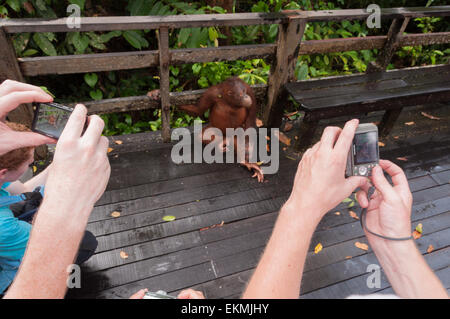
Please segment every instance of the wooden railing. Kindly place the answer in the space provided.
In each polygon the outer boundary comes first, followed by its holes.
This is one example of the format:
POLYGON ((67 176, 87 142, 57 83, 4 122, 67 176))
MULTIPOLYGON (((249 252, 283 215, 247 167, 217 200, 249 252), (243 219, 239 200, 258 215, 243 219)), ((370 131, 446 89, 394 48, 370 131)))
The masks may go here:
MULTIPOLYGON (((162 107, 162 136, 165 141, 170 141, 170 106, 196 102, 204 90, 177 92, 169 92, 169 66, 177 64, 266 58, 272 62, 271 73, 267 85, 255 85, 254 89, 257 96, 266 98, 266 105, 262 113, 264 123, 269 126, 278 126, 281 120, 282 106, 277 102, 285 83, 295 80, 293 74, 298 55, 370 49, 382 49, 377 61, 369 66, 368 73, 385 69, 396 48, 403 46, 427 45, 442 43, 450 43, 450 32, 415 34, 402 34, 411 18, 430 16, 450 16, 450 5, 425 8, 390 8, 381 10, 381 19, 393 19, 389 32, 386 36, 374 36, 306 41, 301 42, 307 22, 354 20, 366 19, 372 14, 364 9, 318 11, 285 11, 278 13, 252 13, 162 16, 90 17, 81 18, 80 29, 68 29, 65 18, 51 20, 31 19, 0 19, 0 82, 7 78, 23 81, 24 76, 33 76, 53 74, 68 74, 159 67, 161 102, 154 101, 145 96, 118 98, 85 103, 91 113, 97 114, 138 110, 162 107), (125 30, 137 29, 158 29, 158 50, 129 52, 22 58, 17 58, 8 34, 27 32, 71 32, 125 30), (278 40, 275 44, 241 45, 193 49, 169 49, 169 29, 216 26, 220 27, 227 26, 261 25, 264 24, 279 24, 278 40)), ((11 114, 12 120, 27 123, 31 122, 32 113, 29 107, 23 106, 11 114)))

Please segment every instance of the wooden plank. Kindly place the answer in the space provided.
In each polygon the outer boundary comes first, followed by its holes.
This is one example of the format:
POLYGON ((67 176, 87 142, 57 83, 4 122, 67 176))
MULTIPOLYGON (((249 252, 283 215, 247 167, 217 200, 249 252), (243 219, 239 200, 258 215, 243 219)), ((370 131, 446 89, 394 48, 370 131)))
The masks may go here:
POLYGON ((32 76, 52 74, 71 74, 91 72, 97 72, 155 67, 159 65, 158 53, 157 49, 150 51, 127 52, 111 53, 104 53, 54 56, 23 58, 18 59, 22 71, 25 76, 32 76))
MULTIPOLYGON (((303 11, 299 10, 289 10, 276 13, 250 13, 183 15, 159 16, 136 16, 106 17, 81 17, 79 32, 90 31, 127 30, 144 29, 157 29, 162 27, 173 28, 186 28, 197 27, 253 25, 286 23, 289 18, 307 19, 308 22, 327 21, 357 20, 366 19, 371 13, 364 9, 350 9, 344 10, 303 11)), ((0 25, 9 33, 34 32, 69 32, 74 30, 68 28, 66 24, 66 18, 48 20, 40 19, 0 19, 0 25)), ((450 6, 431 6, 433 7, 381 8, 381 17, 388 19, 397 18, 401 16, 410 17, 439 16, 448 16, 450 12, 450 6)))
MULTIPOLYGON (((125 97, 101 100, 99 101, 95 101, 79 102, 85 105, 88 109, 89 114, 103 114, 134 111, 149 109, 155 109, 160 107, 160 102, 149 98, 148 96, 133 96, 131 97, 125 97)), ((198 90, 179 92, 169 92, 170 105, 182 105, 195 103, 206 90, 205 89, 198 90)), ((261 100, 265 96, 267 89, 267 85, 263 84, 259 84, 251 86, 257 98, 261 100)), ((76 103, 69 103, 68 106, 74 106, 76 103)))
MULTIPOLYGON (((266 199, 259 200, 252 197, 252 200, 243 201, 237 206, 216 211, 208 212, 164 223, 160 223, 106 235, 97 238, 99 244, 97 250, 99 252, 132 245, 142 242, 172 236, 179 233, 192 231, 218 224, 222 222, 226 223, 270 212, 277 211, 286 199, 286 197, 279 197, 275 200, 270 201, 266 199)), ((266 192, 261 191, 263 198, 267 196, 266 192)))
POLYGON ((160 81, 161 110, 162 128, 162 136, 164 142, 169 142, 171 138, 170 135, 170 123, 171 119, 170 112, 170 99, 169 95, 170 91, 170 72, 169 68, 171 61, 170 62, 169 45, 169 31, 167 27, 161 27, 158 34, 159 53, 160 81))
POLYGON ((349 94, 345 96, 327 97, 301 100, 302 109, 313 110, 324 115, 333 108, 336 114, 345 113, 352 107, 358 107, 362 109, 373 110, 377 109, 377 103, 383 103, 385 110, 394 107, 394 102, 397 107, 411 105, 415 105, 434 101, 435 95, 437 99, 444 101, 448 96, 450 89, 450 84, 446 83, 442 83, 439 85, 434 83, 409 87, 397 88, 381 91, 367 91, 363 94, 349 94))
POLYGON ((305 20, 298 20, 294 19, 287 23, 279 26, 277 44, 277 50, 274 62, 271 66, 271 75, 269 79, 269 85, 267 95, 267 103, 263 115, 263 121, 266 126, 271 127, 278 127, 281 122, 281 112, 280 97, 286 83, 293 80, 293 75, 296 62, 297 62, 301 39, 302 39, 306 26, 305 20))
MULTIPOLYGON (((381 17, 385 19, 393 19, 401 17, 408 17, 412 18, 416 17, 433 16, 449 16, 449 6, 432 6, 430 7, 415 7, 393 8, 381 8, 381 17)), ((333 21, 352 20, 359 20, 366 19, 372 13, 367 11, 366 9, 348 9, 346 10, 337 10, 315 11, 306 11, 308 22, 333 21)))
MULTIPOLYGON (((81 17, 79 32, 92 31, 133 30, 144 29, 148 30, 152 29, 167 28, 187 28, 217 26, 231 26, 252 25, 277 24, 287 20, 289 15, 295 14, 291 12, 286 13, 280 12, 278 13, 245 13, 223 14, 172 15, 168 16, 125 16, 103 17, 81 17)), ((4 27, 7 33, 38 32, 73 32, 73 29, 69 29, 66 24, 66 18, 61 18, 52 20, 38 19, 0 19, 0 26, 4 27)))
POLYGON ((446 74, 450 72, 450 65, 435 65, 389 70, 385 72, 370 74, 360 73, 348 75, 343 75, 317 78, 306 81, 299 81, 285 84, 286 88, 291 95, 300 101, 302 97, 301 91, 316 89, 318 90, 326 88, 342 87, 348 85, 364 82, 373 82, 394 79, 402 79, 407 82, 408 82, 410 78, 417 78, 426 77, 430 75, 442 74, 446 74))
POLYGON ((425 45, 442 44, 450 42, 450 32, 438 32, 434 33, 415 34, 399 35, 398 38, 398 47, 409 46, 425 45))

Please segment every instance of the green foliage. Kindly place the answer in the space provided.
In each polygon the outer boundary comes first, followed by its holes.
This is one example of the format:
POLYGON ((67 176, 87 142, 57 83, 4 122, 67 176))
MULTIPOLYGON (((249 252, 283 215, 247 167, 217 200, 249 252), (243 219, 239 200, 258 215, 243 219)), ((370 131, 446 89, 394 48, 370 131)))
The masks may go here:
MULTIPOLYGON (((67 16, 66 8, 69 3, 79 5, 82 16, 105 15, 129 15, 133 16, 225 13, 224 8, 208 6, 208 1, 185 2, 178 0, 122 0, 118 1, 82 0, 0 0, 0 18, 53 18, 67 16)), ((46 56, 119 52, 138 50, 153 50, 158 47, 157 32, 148 30, 126 30, 128 31, 49 33, 21 33, 12 35, 14 48, 18 57, 46 56)), ((144 95, 149 91, 158 88, 159 77, 154 71, 145 69, 110 72, 93 73, 67 76, 65 81, 56 80, 51 77, 40 77, 37 81, 51 88, 61 102, 69 102, 144 95)), ((253 59, 245 61, 198 63, 188 65, 170 66, 170 91, 177 91, 204 88, 217 84, 232 76, 237 76, 250 84, 267 83, 271 65, 262 59, 253 59)), ((216 47, 223 43, 240 45, 247 44, 275 43, 279 25, 231 26, 228 40, 223 28, 211 27, 170 30, 170 47, 174 49, 187 48, 216 47)), ((295 76, 299 81, 315 77, 364 72, 370 62, 376 59, 379 50, 363 50, 333 53, 304 55, 298 58, 295 68, 295 76)), ((266 0, 242 2, 245 11, 268 13, 290 9, 313 10, 330 10, 342 8, 365 8, 374 1, 368 0, 266 0)), ((368 29, 364 21, 338 21, 308 23, 303 40, 308 41, 337 38, 358 37, 386 34, 388 25, 384 25, 382 30, 368 29)), ((127 134, 161 129, 161 112, 156 110, 104 115, 106 135, 127 134)), ((449 63, 450 49, 442 45, 402 47, 396 53, 389 68, 442 63, 449 63)), ((408 29, 416 33, 424 33, 450 30, 448 19, 424 17, 412 20, 408 29)), ((381 0, 376 2, 382 7, 423 6, 423 0, 381 0)), ((194 117, 178 112, 175 107, 172 111, 172 127, 183 127, 193 124, 194 117)), ((443 5, 446 1, 428 0, 427 5, 443 5)))

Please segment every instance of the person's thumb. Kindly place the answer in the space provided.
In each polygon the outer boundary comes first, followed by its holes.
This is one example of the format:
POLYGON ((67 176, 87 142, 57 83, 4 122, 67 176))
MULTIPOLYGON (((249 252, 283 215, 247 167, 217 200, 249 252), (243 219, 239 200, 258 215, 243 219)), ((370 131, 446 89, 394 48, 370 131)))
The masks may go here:
POLYGON ((389 199, 394 191, 392 186, 391 185, 385 177, 382 168, 379 166, 375 166, 372 171, 372 180, 373 184, 385 199, 389 199))
POLYGON ((347 194, 351 194, 356 188, 364 186, 367 182, 368 182, 366 177, 360 176, 352 176, 346 179, 346 189, 345 189, 347 194))

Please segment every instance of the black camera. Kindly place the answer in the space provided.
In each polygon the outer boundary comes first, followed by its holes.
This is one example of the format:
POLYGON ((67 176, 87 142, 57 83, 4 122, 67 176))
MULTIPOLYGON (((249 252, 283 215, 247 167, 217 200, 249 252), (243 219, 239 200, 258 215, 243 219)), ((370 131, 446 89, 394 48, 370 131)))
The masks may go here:
POLYGON ((55 139, 59 139, 60 136, 66 125, 68 120, 74 109, 73 108, 55 103, 36 103, 33 105, 34 111, 34 118, 32 126, 32 131, 36 132, 55 139))
POLYGON ((352 145, 349 151, 345 176, 371 176, 372 169, 378 164, 379 160, 378 131, 377 126, 368 122, 367 124, 360 124, 356 130, 352 145))

